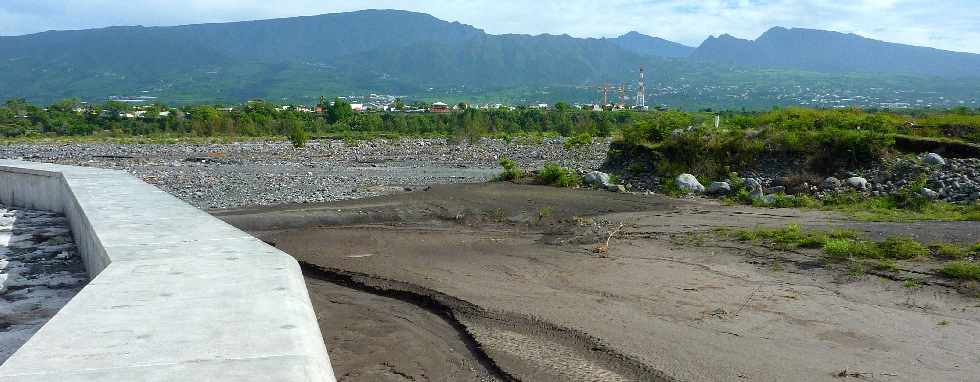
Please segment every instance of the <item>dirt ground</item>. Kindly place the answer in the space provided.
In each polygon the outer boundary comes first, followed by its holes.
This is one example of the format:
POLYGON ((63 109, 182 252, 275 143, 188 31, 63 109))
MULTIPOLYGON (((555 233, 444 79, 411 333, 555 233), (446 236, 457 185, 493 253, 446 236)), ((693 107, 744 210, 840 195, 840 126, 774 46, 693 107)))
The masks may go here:
POLYGON ((344 381, 404 380, 649 381, 814 381, 847 379, 881 381, 973 381, 980 373, 980 299, 958 293, 954 284, 930 274, 928 264, 899 264, 904 271, 885 277, 852 274, 822 260, 817 252, 794 251, 780 252, 721 239, 710 231, 718 227, 784 226, 791 223, 814 228, 851 227, 873 238, 899 233, 913 235, 924 242, 943 241, 975 242, 980 235, 978 223, 940 223, 892 224, 855 222, 827 213, 725 206, 709 201, 507 184, 440 185, 415 192, 377 198, 321 204, 215 211, 217 216, 283 249, 301 261, 337 376, 344 381), (921 280, 921 287, 907 289, 901 279, 911 277, 921 280), (596 254, 609 238, 608 252, 596 254))

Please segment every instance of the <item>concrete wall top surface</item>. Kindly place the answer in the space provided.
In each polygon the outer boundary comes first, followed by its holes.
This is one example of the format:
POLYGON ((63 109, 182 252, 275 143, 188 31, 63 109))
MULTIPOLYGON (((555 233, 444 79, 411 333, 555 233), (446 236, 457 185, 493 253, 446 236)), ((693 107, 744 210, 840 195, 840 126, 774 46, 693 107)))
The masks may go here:
POLYGON ((289 255, 122 171, 0 160, 0 202, 17 206, 50 210, 66 214, 92 280, 0 368, 1 381, 249 381, 334 381, 334 376, 299 265, 289 255))

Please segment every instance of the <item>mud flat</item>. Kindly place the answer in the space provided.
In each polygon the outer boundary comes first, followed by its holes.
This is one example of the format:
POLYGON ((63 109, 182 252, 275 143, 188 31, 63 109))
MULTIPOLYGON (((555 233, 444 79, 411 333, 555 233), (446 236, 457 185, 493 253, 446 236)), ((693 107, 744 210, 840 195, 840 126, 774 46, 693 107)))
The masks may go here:
POLYGON ((712 228, 799 225, 806 227, 851 227, 872 238, 912 230, 921 240, 976 241, 978 223, 920 223, 913 227, 856 222, 825 213, 724 206, 707 201, 505 184, 437 185, 426 191, 353 201, 221 211, 215 214, 290 253, 304 264, 314 302, 330 319, 320 318, 337 375, 352 380, 431 380, 626 381, 835 381, 844 378, 884 381, 967 381, 980 374, 980 300, 959 292, 922 271, 922 286, 911 290, 900 281, 871 275, 850 275, 810 253, 770 251, 712 236, 712 228), (616 231, 605 253, 595 252, 616 231))

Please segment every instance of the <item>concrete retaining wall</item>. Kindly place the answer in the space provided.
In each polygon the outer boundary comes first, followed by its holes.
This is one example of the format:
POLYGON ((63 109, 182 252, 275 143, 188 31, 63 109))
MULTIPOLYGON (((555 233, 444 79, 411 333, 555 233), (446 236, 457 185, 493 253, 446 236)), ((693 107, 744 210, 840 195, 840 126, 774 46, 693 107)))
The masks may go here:
POLYGON ((0 202, 10 205, 65 213, 92 281, 0 367, 0 381, 334 381, 334 375, 299 266, 290 256, 138 179, 120 171, 4 160, 0 160, 0 202))

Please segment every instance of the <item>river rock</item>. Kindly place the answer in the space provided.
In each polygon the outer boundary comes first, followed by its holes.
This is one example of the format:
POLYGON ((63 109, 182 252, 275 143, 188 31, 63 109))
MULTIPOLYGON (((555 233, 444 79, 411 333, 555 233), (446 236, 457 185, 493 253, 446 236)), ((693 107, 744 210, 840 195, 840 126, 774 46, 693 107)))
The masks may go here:
POLYGON ((592 171, 585 174, 583 178, 583 181, 586 185, 595 187, 604 188, 609 188, 610 184, 610 176, 606 173, 598 171, 592 171))
POLYGON ((695 176, 686 173, 677 176, 675 180, 676 184, 680 189, 689 193, 701 193, 705 192, 705 187, 697 180, 695 176))
POLYGON ((923 159, 923 162, 930 165, 936 165, 943 166, 947 163, 944 158, 938 154, 934 153, 927 153, 923 159))
POLYGON ((928 188, 922 187, 919 191, 920 195, 921 195, 932 200, 938 199, 941 195, 939 193, 928 188))
POLYGON ((862 177, 858 177, 854 176, 856 177, 851 177, 846 180, 847 184, 852 187, 859 190, 864 190, 868 188, 868 181, 862 177))
POLYGON ((750 191, 750 195, 749 195, 752 199, 759 198, 763 197, 765 195, 763 186, 757 179, 753 178, 745 178, 744 181, 747 187, 750 191))
POLYGON ((707 190, 707 194, 720 195, 725 195, 731 193, 731 185, 727 182, 712 182, 709 186, 707 190))
POLYGON ((834 177, 827 177, 822 183, 822 188, 825 190, 834 190, 839 189, 842 185, 842 181, 834 177))

